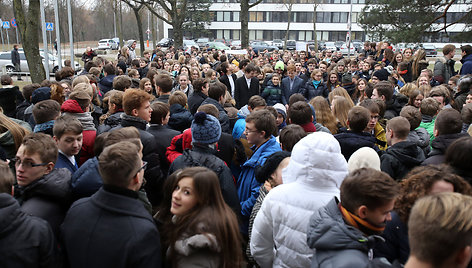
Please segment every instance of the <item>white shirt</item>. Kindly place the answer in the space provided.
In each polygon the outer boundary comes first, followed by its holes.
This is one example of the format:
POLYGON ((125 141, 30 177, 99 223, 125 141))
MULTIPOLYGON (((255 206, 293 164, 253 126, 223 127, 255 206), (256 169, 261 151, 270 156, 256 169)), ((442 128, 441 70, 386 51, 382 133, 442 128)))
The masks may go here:
POLYGON ((234 82, 232 75, 229 75, 228 78, 231 88, 231 96, 234 96, 235 85, 234 82))
POLYGON ((246 80, 248 89, 250 88, 251 80, 253 78, 249 78, 249 79, 245 76, 244 76, 246 80))

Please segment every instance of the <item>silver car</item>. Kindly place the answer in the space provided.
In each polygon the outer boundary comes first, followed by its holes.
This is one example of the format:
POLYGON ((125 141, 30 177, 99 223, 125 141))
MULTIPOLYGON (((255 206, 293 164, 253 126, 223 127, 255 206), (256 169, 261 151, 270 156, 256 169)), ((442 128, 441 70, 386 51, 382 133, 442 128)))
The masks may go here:
POLYGON ((118 50, 119 46, 119 44, 113 39, 101 39, 103 40, 99 40, 97 49, 100 50, 105 50, 109 49, 114 50, 118 50))
MULTIPOLYGON (((2 69, 6 68, 5 69, 7 73, 13 73, 15 70, 14 66, 11 61, 11 52, 9 51, 7 52, 0 52, 0 68, 2 69)), ((58 69, 59 68, 58 63, 58 58, 53 55, 49 53, 48 55, 49 57, 49 69, 51 73, 55 73, 58 69)), ((29 72, 29 69, 25 55, 23 50, 19 50, 18 52, 20 56, 20 67, 22 72, 29 72)), ((75 70, 80 70, 81 68, 80 64, 76 61, 74 61, 75 70)), ((44 52, 40 50, 40 54, 44 65, 44 52)), ((64 65, 64 61, 67 59, 63 59, 63 67, 64 65)))

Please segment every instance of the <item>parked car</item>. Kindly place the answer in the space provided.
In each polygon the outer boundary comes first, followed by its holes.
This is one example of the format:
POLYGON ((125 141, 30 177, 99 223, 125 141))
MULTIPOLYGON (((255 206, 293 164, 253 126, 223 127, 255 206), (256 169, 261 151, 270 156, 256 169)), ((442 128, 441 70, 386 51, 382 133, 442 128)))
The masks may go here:
POLYGON ((112 39, 101 39, 100 41, 99 39, 97 50, 105 50, 109 49, 114 50, 118 50, 119 46, 119 44, 112 39))
POLYGON ((422 44, 421 47, 422 48, 425 50, 426 54, 426 56, 434 57, 437 56, 437 52, 436 47, 432 44, 422 44))
POLYGON ((338 50, 335 44, 335 42, 326 42, 325 44, 326 50, 332 50, 330 51, 334 52, 338 50))
POLYGON ((208 44, 210 49, 225 50, 230 50, 230 48, 224 44, 220 42, 208 42, 210 43, 206 43, 208 44))
POLYGON ((353 44, 356 51, 356 52, 360 52, 363 48, 364 44, 361 41, 353 40, 352 43, 353 44))
POLYGON ((183 43, 184 49, 187 53, 187 51, 191 51, 191 48, 194 47, 198 49, 199 47, 199 45, 193 40, 183 40, 183 43))
POLYGON ((214 39, 213 42, 220 42, 224 44, 225 45, 229 45, 229 42, 227 40, 219 38, 220 39, 214 39))
POLYGON ((400 43, 396 45, 395 48, 394 52, 399 52, 403 53, 406 48, 416 49, 415 48, 415 44, 411 43, 400 43))
POLYGON ((339 49, 340 51, 341 46, 346 42, 343 41, 337 41, 336 40, 335 45, 338 51, 339 49))
POLYGON ((296 50, 296 41, 294 40, 287 40, 286 47, 287 50, 296 50))
POLYGON ((279 39, 275 39, 272 41, 272 45, 278 47, 280 49, 282 49, 284 45, 284 44, 283 40, 279 39))
POLYGON ((210 42, 209 38, 198 38, 196 41, 196 42, 200 49, 204 48, 206 45, 206 44, 210 42))
MULTIPOLYGON (((0 68, 5 68, 7 73, 13 73, 15 70, 14 66, 11 61, 11 51, 5 52, 0 52, 0 68)), ((49 61, 49 69, 51 73, 55 73, 59 69, 58 62, 58 58, 50 53, 48 53, 49 61)), ((23 50, 19 50, 20 60, 20 67, 22 72, 29 72, 29 67, 23 50)), ((76 61, 74 61, 75 70, 80 70, 81 68, 80 64, 76 61)), ((40 50, 40 54, 44 65, 44 52, 40 50)), ((66 59, 62 58, 63 66, 66 59)))
POLYGON ((274 46, 271 46, 266 43, 267 42, 261 41, 254 41, 250 43, 250 45, 253 49, 254 50, 260 52, 264 51, 266 48, 269 52, 270 51, 278 50, 278 47, 274 46))
POLYGON ((173 39, 169 38, 165 38, 161 39, 158 43, 161 47, 169 47, 173 45, 174 41, 173 39))
POLYGON ((237 49, 241 49, 242 47, 242 45, 241 40, 233 40, 231 43, 231 48, 237 49))
POLYGON ((341 51, 343 55, 349 55, 347 54, 354 55, 355 51, 356 51, 353 43, 350 43, 350 48, 348 51, 348 46, 347 44, 343 44, 340 48, 340 52, 341 51))

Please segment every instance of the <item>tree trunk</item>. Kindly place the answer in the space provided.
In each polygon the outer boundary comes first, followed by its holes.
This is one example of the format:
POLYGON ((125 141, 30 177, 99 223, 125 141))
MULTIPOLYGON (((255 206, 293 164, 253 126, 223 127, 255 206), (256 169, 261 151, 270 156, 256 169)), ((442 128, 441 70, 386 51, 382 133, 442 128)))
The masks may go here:
POLYGON ((288 5, 288 21, 285 35, 284 42, 283 50, 286 50, 287 46, 287 41, 289 36, 289 32, 291 21, 291 17, 293 4, 293 0, 290 0, 290 3, 288 5))
POLYGON ((241 10, 240 14, 241 32, 241 44, 242 48, 247 48, 249 44, 249 32, 248 27, 249 9, 249 5, 248 0, 241 0, 241 10))
POLYGON ((144 42, 143 25, 142 27, 141 15, 139 12, 142 6, 142 5, 138 7, 132 7, 134 13, 137 21, 138 32, 140 44, 140 56, 143 57, 144 55, 145 46, 144 42))
POLYGON ((155 17, 153 13, 150 14, 151 18, 150 17, 151 25, 151 32, 152 38, 151 36, 152 42, 152 49, 154 49, 156 47, 157 43, 157 36, 155 22, 155 17))
POLYGON ((18 30, 23 41, 23 47, 26 59, 27 59, 29 69, 31 77, 33 83, 40 83, 47 77, 42 62, 39 51, 40 18, 40 0, 29 0, 28 12, 25 14, 22 0, 13 0, 14 13, 17 23, 18 30))
POLYGON ((180 18, 179 14, 174 14, 172 17, 173 36, 174 42, 174 47, 177 48, 177 49, 182 47, 183 45, 183 31, 182 27, 183 21, 184 18, 180 18))

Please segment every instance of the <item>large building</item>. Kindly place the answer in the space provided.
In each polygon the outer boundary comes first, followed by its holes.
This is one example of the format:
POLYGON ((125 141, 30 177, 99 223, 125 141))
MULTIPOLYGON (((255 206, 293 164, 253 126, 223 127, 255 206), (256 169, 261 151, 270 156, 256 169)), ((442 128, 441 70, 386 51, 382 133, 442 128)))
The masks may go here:
MULTIPOLYGON (((289 40, 305 41, 314 40, 314 25, 313 21, 314 11, 314 0, 263 0, 261 3, 250 9, 248 26, 250 40, 263 40, 284 39, 288 21, 288 5, 282 2, 293 3, 289 36, 289 40)), ((316 8, 316 31, 318 40, 332 41, 345 40, 348 29, 349 13, 352 5, 351 28, 352 40, 364 40, 369 39, 365 32, 357 22, 362 9, 365 5, 365 0, 322 0, 323 4, 318 4, 316 8)), ((212 38, 236 40, 240 39, 240 2, 233 0, 217 0, 209 7, 213 15, 213 20, 208 28, 213 34, 212 38)), ((472 0, 458 0, 449 10, 447 21, 453 21, 463 15, 470 6, 472 0)), ((424 41, 435 42, 448 42, 449 38, 444 33, 439 33, 431 39, 424 41)), ((447 29, 450 34, 464 30, 464 24, 457 24, 447 29)), ((165 25, 165 33, 171 36, 172 30, 170 25, 165 25)))

